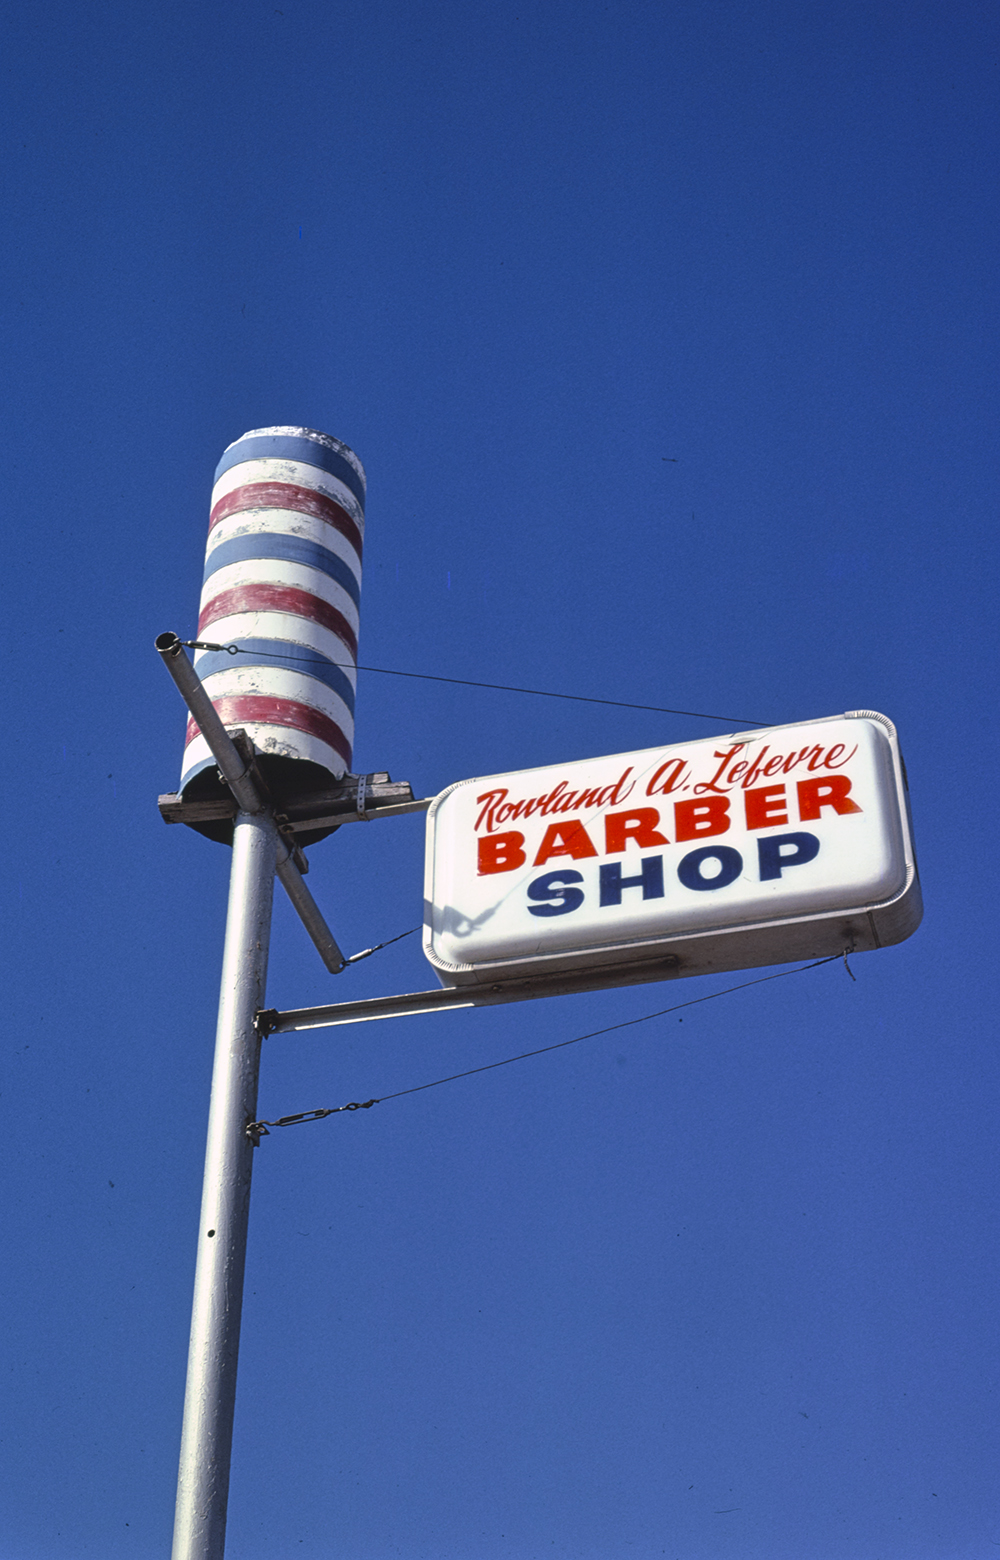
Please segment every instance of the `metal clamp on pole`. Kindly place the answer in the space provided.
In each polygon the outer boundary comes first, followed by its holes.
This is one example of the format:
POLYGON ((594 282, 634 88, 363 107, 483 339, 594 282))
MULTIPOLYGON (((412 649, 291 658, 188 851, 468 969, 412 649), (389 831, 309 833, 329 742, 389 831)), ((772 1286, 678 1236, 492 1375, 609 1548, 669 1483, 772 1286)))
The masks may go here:
POLYGON ((293 858, 292 848, 282 836, 269 808, 256 787, 248 765, 225 728, 178 636, 172 632, 157 636, 155 646, 215 758, 220 774, 232 793, 241 811, 254 815, 264 815, 276 838, 276 873, 328 971, 339 974, 346 966, 346 961, 293 858))

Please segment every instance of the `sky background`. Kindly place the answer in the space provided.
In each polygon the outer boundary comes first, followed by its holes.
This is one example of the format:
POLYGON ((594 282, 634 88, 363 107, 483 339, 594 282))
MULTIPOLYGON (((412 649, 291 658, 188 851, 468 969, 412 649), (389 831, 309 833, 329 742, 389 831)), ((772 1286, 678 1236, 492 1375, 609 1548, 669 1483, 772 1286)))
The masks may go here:
MULTIPOLYGON (((896 721, 908 767, 927 915, 906 944, 782 980, 514 1066, 265 1139, 256 1158, 226 1557, 283 1560, 980 1560, 999 1553, 997 1387, 995 521, 997 12, 979 3, 619 3, 307 0, 146 6, 9 6, 3 23, 5 447, 5 1040, 0 1558, 152 1560, 169 1552, 228 867, 228 850, 159 820, 156 795, 177 787, 185 712, 151 645, 159 631, 195 632, 212 473, 224 447, 251 427, 302 423, 350 443, 369 472, 361 663, 704 712, 700 720, 361 674, 354 769, 387 770, 425 797, 468 777, 732 731, 728 718, 780 723, 871 707, 896 721)), ((732 985, 716 977, 268 1039, 259 1102, 264 1117, 385 1094, 732 985)), ((421 919, 423 819, 346 828, 311 851, 311 889, 349 952, 404 931, 421 919)), ((278 892, 267 1000, 283 1008, 433 986, 415 937, 331 979, 278 892)))

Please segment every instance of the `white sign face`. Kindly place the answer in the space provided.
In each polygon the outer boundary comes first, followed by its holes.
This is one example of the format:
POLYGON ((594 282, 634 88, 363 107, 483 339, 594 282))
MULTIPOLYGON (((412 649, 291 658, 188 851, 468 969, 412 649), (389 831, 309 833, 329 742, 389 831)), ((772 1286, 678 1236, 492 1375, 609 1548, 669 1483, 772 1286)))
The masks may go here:
POLYGON ((425 953, 447 984, 515 970, 596 967, 623 957, 623 948, 644 951, 708 933, 741 932, 763 923, 835 916, 886 905, 915 881, 894 728, 885 717, 864 713, 460 782, 437 797, 428 815, 425 953))

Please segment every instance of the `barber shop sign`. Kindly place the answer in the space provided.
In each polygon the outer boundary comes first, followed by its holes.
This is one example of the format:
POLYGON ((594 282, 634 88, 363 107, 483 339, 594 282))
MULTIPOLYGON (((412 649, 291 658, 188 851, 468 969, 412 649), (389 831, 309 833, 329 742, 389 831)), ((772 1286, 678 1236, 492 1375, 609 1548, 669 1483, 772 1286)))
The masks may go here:
POLYGON ((428 813, 424 948, 444 985, 455 985, 563 972, 589 973, 649 959, 657 964, 656 978, 746 967, 899 942, 919 925, 921 905, 906 802, 906 781, 894 726, 885 716, 865 710, 827 719, 460 782, 440 794, 428 813))

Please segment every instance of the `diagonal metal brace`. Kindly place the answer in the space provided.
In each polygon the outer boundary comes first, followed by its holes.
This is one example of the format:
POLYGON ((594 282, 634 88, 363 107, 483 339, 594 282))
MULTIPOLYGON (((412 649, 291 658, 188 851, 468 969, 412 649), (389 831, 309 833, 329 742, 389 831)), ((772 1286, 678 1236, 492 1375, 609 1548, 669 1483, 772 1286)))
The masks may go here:
POLYGON ((275 820, 269 800, 263 797, 253 774, 254 766, 239 750, 224 726, 178 636, 172 632, 157 636, 155 646, 215 758, 220 774, 232 793, 240 810, 253 815, 264 815, 276 836, 277 862, 275 872, 330 973, 340 973, 346 966, 346 960, 305 882, 293 856, 302 854, 298 847, 285 839, 275 820))

